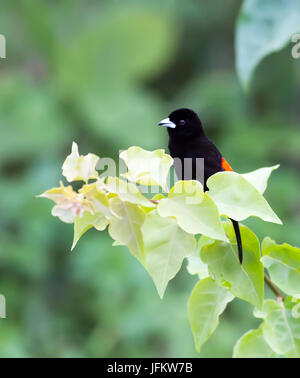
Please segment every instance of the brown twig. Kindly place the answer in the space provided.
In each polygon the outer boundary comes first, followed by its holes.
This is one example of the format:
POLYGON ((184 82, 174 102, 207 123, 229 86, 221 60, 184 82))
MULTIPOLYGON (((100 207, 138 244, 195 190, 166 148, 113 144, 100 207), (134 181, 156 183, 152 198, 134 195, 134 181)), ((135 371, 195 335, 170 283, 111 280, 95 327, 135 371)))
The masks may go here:
POLYGON ((284 295, 271 280, 266 273, 265 275, 264 273, 264 280, 271 290, 272 290, 276 297, 278 301, 283 301, 285 297, 284 296, 284 295))
POLYGON ((159 200, 149 199, 149 201, 155 204, 158 204, 159 202, 159 200))

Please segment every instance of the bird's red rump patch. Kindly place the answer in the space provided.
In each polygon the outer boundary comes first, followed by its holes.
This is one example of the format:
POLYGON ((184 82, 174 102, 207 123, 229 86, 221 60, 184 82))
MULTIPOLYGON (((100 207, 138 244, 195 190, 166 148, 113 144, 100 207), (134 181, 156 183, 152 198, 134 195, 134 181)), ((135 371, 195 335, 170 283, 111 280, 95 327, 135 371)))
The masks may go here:
POLYGON ((221 164, 223 169, 226 171, 233 171, 232 167, 230 165, 225 159, 226 158, 222 158, 221 164))

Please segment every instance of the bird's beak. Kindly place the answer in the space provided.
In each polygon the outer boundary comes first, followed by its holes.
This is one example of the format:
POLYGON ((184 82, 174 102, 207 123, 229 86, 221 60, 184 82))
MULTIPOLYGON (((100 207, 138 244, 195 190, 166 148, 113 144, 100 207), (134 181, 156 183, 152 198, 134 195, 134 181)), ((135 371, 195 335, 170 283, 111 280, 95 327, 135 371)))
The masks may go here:
POLYGON ((157 124, 160 126, 162 126, 172 128, 176 128, 176 124, 173 122, 169 120, 171 119, 167 118, 165 119, 164 119, 157 124))

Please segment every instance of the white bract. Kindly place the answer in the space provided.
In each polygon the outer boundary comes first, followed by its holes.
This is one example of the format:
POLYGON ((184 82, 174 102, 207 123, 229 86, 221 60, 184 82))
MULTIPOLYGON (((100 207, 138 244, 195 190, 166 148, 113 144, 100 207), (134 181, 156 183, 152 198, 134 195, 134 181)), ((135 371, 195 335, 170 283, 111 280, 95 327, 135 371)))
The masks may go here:
POLYGON ((96 170, 96 166, 98 162, 99 158, 97 155, 89 153, 89 154, 82 156, 79 155, 78 149, 78 145, 73 141, 72 147, 72 151, 70 155, 68 155, 62 167, 62 173, 66 178, 68 182, 76 181, 81 180, 86 182, 90 179, 97 178, 99 173, 96 170))

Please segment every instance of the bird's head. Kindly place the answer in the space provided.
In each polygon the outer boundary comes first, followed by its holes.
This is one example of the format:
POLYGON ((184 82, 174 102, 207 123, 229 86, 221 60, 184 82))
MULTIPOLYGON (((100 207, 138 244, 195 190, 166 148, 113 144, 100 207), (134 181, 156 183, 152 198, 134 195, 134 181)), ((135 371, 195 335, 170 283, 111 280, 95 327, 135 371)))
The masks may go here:
POLYGON ((169 136, 176 136, 184 138, 185 137, 195 137, 203 133, 202 124, 197 114, 193 110, 186 108, 182 108, 174 111, 169 115, 169 117, 159 122, 158 125, 166 127, 169 134, 169 136))

